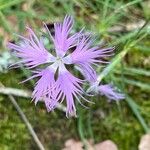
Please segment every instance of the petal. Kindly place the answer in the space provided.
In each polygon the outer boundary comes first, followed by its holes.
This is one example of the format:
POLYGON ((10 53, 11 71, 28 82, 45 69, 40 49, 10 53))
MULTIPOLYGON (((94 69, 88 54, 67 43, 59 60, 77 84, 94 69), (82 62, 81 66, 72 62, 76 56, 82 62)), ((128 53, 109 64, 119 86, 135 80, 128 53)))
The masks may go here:
POLYGON ((69 116, 76 116, 76 110, 75 106, 74 97, 79 97, 83 92, 83 90, 80 84, 83 84, 83 81, 73 76, 70 72, 66 71, 65 73, 63 70, 62 74, 60 71, 59 76, 57 82, 58 86, 59 84, 60 90, 62 97, 66 98, 67 109, 66 114, 67 118, 69 116))
POLYGON ((67 117, 72 116, 76 116, 76 111, 74 99, 75 98, 82 104, 79 99, 78 97, 81 97, 83 100, 88 101, 82 96, 83 92, 83 90, 81 86, 82 83, 83 85, 83 81, 75 77, 68 71, 67 70, 63 64, 61 64, 61 67, 63 68, 59 68, 58 78, 59 79, 55 80, 55 73, 57 69, 57 68, 54 64, 49 67, 41 71, 34 72, 38 74, 33 76, 36 76, 34 77, 41 76, 41 77, 37 82, 32 95, 33 95, 33 99, 35 102, 36 104, 39 100, 43 99, 44 101, 48 112, 53 110, 57 107, 59 103, 62 103, 65 99, 67 107, 66 114, 67 117))
POLYGON ((40 99, 44 99, 45 100, 47 96, 51 94, 55 88, 56 84, 55 85, 54 73, 55 75, 55 70, 52 69, 54 68, 49 67, 45 69, 38 73, 37 72, 38 76, 42 76, 41 77, 37 82, 36 85, 32 94, 33 99, 33 101, 34 99, 36 104, 40 99))
POLYGON ((95 70, 93 69, 92 65, 91 65, 88 63, 81 63, 79 64, 78 65, 79 69, 78 69, 81 73, 86 79, 87 80, 91 83, 97 82, 96 81, 97 79, 97 75, 95 70))
POLYGON ((101 95, 105 95, 109 100, 120 100, 125 98, 125 95, 121 93, 117 92, 117 91, 111 84, 108 84, 104 85, 100 85, 99 87, 99 91, 101 95))
POLYGON ((76 116, 76 111, 74 99, 75 98, 82 104, 79 99, 78 97, 81 97, 83 100, 88 101, 82 96, 83 92, 83 90, 81 86, 82 83, 83 85, 83 81, 75 77, 68 71, 67 70, 63 64, 62 63, 61 69, 59 68, 58 78, 56 81, 54 77, 57 68, 54 64, 49 67, 41 71, 37 72, 37 76, 41 76, 41 77, 37 82, 32 95, 33 95, 33 99, 35 102, 36 104, 39 100, 43 99, 48 112, 53 110, 57 107, 59 103, 62 103, 65 99, 67 107, 66 114, 67 117, 72 116, 76 116))
POLYGON ((19 45, 11 43, 8 43, 8 47, 11 49, 15 50, 15 55, 20 58, 23 60, 21 62, 26 66, 30 68, 32 68, 45 63, 49 62, 53 62, 55 59, 55 57, 53 56, 45 49, 43 44, 41 40, 39 40, 35 34, 32 30, 33 29, 27 28, 29 32, 29 38, 24 38, 26 37, 19 36, 21 39, 22 40, 20 44, 19 45))
POLYGON ((72 59, 72 62, 75 63, 89 63, 94 64, 100 62, 100 63, 104 63, 106 62, 101 59, 107 57, 112 56, 112 51, 113 53, 114 48, 99 49, 99 47, 92 47, 92 41, 90 41, 90 37, 83 37, 80 42, 77 46, 76 48, 71 55, 72 59))
POLYGON ((92 65, 96 65, 98 63, 109 63, 101 59, 112 55, 111 53, 113 52, 114 48, 100 49, 97 47, 92 47, 92 41, 90 41, 90 37, 83 37, 80 42, 77 46, 76 48, 71 55, 71 59, 73 64, 78 64, 81 69, 82 74, 84 75, 87 80, 91 82, 95 82, 96 80, 96 73, 93 68, 92 65))
POLYGON ((54 43, 56 50, 57 55, 62 56, 64 56, 67 50, 73 46, 75 45, 77 39, 80 35, 80 34, 82 31, 73 35, 69 35, 71 30, 73 26, 73 18, 70 16, 66 15, 64 19, 63 23, 55 23, 54 26, 55 32, 54 39, 54 43))

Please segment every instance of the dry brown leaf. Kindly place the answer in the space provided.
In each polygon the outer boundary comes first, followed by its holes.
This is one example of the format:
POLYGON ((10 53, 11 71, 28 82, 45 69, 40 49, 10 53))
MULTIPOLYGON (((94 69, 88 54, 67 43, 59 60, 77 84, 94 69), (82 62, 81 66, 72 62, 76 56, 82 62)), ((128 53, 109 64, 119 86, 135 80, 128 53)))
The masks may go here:
POLYGON ((142 136, 140 142, 139 147, 138 145, 139 150, 150 150, 150 134, 146 134, 142 136))

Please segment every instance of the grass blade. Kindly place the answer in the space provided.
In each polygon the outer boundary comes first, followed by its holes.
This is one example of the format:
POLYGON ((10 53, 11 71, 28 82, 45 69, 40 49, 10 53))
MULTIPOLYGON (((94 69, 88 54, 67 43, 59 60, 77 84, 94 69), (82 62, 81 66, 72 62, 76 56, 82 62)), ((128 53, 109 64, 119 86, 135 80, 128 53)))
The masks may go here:
POLYGON ((135 115, 142 126, 144 130, 146 133, 150 132, 150 129, 147 125, 145 121, 139 111, 138 106, 134 101, 135 100, 131 100, 133 99, 128 96, 126 96, 126 100, 129 106, 133 112, 134 114, 135 115))

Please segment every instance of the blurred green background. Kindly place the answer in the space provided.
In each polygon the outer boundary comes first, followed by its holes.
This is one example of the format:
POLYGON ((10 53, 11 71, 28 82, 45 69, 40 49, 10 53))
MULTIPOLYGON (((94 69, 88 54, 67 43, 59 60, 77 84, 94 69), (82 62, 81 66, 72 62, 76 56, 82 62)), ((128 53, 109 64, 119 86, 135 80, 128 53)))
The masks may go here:
POLYGON ((67 119, 64 112, 58 109, 48 114, 44 106, 41 102, 35 107, 30 98, 24 98, 17 96, 13 96, 28 119, 40 140, 46 149, 58 150, 63 148, 66 140, 72 138, 83 141, 87 139, 91 139, 96 143, 104 140, 109 139, 115 142, 120 150, 138 150, 138 144, 142 135, 149 132, 150 126, 150 86, 149 82, 150 72, 150 26, 149 22, 150 16, 150 1, 134 0, 0 0, 0 150, 17 150, 38 149, 26 126, 15 108, 11 102, 9 95, 3 92, 2 89, 13 88, 32 91, 34 82, 33 81, 22 84, 18 83, 31 74, 23 68, 8 70, 8 65, 14 61, 6 45, 8 41, 16 41, 19 39, 12 33, 26 34, 26 26, 32 27, 36 32, 40 34, 42 29, 42 22, 48 23, 50 27, 54 22, 62 20, 66 14, 74 15, 75 21, 75 30, 80 30, 83 26, 87 30, 93 32, 97 38, 97 42, 107 46, 116 46, 115 56, 113 57, 112 62, 105 69, 101 68, 99 69, 99 73, 103 79, 103 82, 112 82, 126 94, 126 99, 119 102, 108 102, 106 98, 101 96, 97 96, 92 100, 97 104, 93 105, 90 105, 90 109, 85 109, 78 105, 78 118, 71 118, 67 119))

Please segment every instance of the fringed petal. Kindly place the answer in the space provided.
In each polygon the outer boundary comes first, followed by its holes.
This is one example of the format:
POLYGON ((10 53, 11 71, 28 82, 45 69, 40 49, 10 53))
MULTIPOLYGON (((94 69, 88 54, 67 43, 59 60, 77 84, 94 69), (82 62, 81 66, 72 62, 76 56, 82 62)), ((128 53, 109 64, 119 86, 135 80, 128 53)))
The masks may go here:
POLYGON ((36 104, 39 100, 43 99, 44 100, 49 96, 47 95, 51 95, 52 94, 56 84, 55 83, 55 78, 54 80, 55 71, 51 68, 49 67, 45 69, 38 73, 37 73, 40 78, 36 83, 34 90, 32 94, 32 97, 36 104))
POLYGON ((114 49, 115 48, 100 49, 97 47, 92 47, 92 43, 93 43, 90 39, 90 37, 87 37, 83 36, 80 42, 77 46, 75 50, 74 50, 72 54, 70 54, 72 59, 72 63, 75 64, 79 65, 79 67, 81 67, 83 74, 85 74, 86 79, 90 81, 90 82, 94 82, 95 81, 96 73, 94 70, 95 69, 91 66, 98 64, 96 63, 107 63, 109 62, 102 60, 106 57, 107 57, 111 56, 114 49))
MULTIPOLYGON (((29 32, 29 38, 24 38, 26 37, 19 36, 21 39, 21 41, 19 45, 11 43, 8 43, 8 46, 9 48, 14 50, 17 57, 22 59, 22 63, 29 68, 33 68, 39 65, 44 64, 49 62, 53 62, 55 59, 56 58, 52 55, 45 49, 43 44, 42 41, 40 41, 32 30, 33 29, 27 28, 29 32)), ((19 65, 17 63, 13 65, 15 66, 19 65)))
POLYGON ((65 55, 67 50, 68 50, 72 47, 76 45, 76 42, 80 35, 82 31, 73 35, 70 35, 70 32, 73 26, 73 18, 71 16, 67 15, 66 15, 64 19, 63 23, 55 23, 54 26, 55 31, 54 40, 53 39, 57 55, 62 56, 64 56, 65 55))
POLYGON ((98 88, 101 95, 105 95, 109 100, 120 100, 125 98, 125 95, 119 92, 110 84, 106 84, 104 85, 100 85, 98 88))
POLYGON ((74 99, 75 97, 79 97, 79 95, 83 94, 83 90, 80 84, 83 84, 83 81, 75 77, 69 72, 66 69, 66 72, 60 73, 59 74, 58 81, 57 79, 57 84, 58 84, 60 88, 61 96, 66 99, 67 108, 66 115, 67 117, 72 116, 76 116, 76 111, 74 99))

